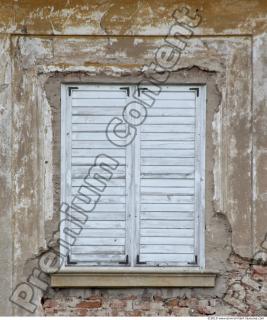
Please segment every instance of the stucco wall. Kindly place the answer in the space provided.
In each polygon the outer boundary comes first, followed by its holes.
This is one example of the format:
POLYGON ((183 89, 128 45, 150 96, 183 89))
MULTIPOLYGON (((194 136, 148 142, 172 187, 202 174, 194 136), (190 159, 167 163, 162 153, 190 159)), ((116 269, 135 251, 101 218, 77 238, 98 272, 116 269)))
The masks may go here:
MULTIPOLYGON (((207 115, 207 126, 206 253, 207 268, 218 273, 215 289, 70 289, 51 289, 45 294, 40 290, 36 291, 38 306, 36 314, 140 315, 225 314, 267 314, 265 297, 266 293, 266 267, 248 267, 257 250, 267 250, 267 245, 263 243, 267 229, 266 209, 267 205, 267 165, 266 161, 267 121, 266 101, 267 55, 267 4, 263 1, 222 1, 187 1, 193 13, 197 10, 202 19, 181 56, 178 69, 172 75, 170 81, 174 83, 185 82, 207 83, 208 92, 207 115), (247 307, 235 307, 229 303, 229 289, 235 281, 242 286, 238 301, 247 307), (260 289, 242 283, 243 275, 249 274, 262 285, 260 289)), ((0 172, 1 186, 0 199, 2 212, 0 216, 0 281, 4 289, 0 289, 0 315, 7 315, 28 313, 8 301, 13 289, 30 276, 39 256, 48 249, 47 244, 58 221, 59 201, 59 115, 60 111, 59 84, 63 81, 92 82, 135 81, 142 77, 143 66, 153 62, 155 52, 164 42, 164 38, 174 21, 172 14, 179 5, 179 1, 96 1, 89 4, 85 2, 40 1, 32 1, 1 3, 0 46, 1 61, 0 90, 0 151, 1 167, 0 172)))

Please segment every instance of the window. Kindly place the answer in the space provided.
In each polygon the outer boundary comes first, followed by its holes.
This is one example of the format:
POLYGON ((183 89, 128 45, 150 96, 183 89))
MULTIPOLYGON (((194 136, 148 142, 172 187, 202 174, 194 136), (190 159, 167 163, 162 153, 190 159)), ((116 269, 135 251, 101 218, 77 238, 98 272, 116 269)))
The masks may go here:
POLYGON ((203 214, 205 201, 204 194, 205 122, 205 87, 193 85, 184 86, 174 85, 166 85, 158 87, 135 85, 62 85, 61 150, 61 194, 62 206, 61 251, 66 255, 66 265, 107 266, 133 267, 160 266, 204 267, 204 219, 203 214))

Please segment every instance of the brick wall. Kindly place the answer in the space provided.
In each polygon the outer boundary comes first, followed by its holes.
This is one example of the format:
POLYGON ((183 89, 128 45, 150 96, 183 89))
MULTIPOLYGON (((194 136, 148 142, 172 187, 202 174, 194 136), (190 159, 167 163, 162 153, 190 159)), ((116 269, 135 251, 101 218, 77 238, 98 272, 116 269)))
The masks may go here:
MULTIPOLYGON (((207 295, 203 289, 201 295, 197 289, 140 289, 90 289, 86 290, 74 289, 70 290, 64 289, 52 291, 43 300, 43 308, 45 316, 145 316, 186 316, 209 315, 248 315, 267 316, 267 266, 259 265, 252 265, 236 256, 231 256, 230 261, 233 268, 226 274, 226 290, 224 296, 218 297, 214 294, 207 295), (242 289, 239 293, 229 290, 233 284, 238 284, 242 289)), ((218 282, 222 280, 219 277, 218 282)))

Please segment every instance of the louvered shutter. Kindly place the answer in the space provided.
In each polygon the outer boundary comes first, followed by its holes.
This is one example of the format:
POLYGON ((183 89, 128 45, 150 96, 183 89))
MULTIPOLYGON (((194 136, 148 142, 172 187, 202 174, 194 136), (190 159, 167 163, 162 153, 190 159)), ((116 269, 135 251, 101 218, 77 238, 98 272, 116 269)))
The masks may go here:
MULTIPOLYGON (((137 193, 139 194, 138 205, 138 213, 139 217, 137 224, 139 239, 137 263, 149 265, 192 265, 197 264, 198 247, 199 243, 198 232, 198 223, 200 199, 200 148, 204 148, 204 143, 200 147, 200 128, 201 124, 199 92, 197 88, 173 86, 163 86, 161 92, 152 107, 148 108, 148 115, 146 120, 140 128, 137 151, 140 155, 139 168, 140 173, 137 193)), ((140 99, 148 102, 147 89, 141 90, 140 99)))
POLYGON ((68 87, 68 93, 66 111, 63 110, 63 123, 66 127, 65 133, 66 143, 65 149, 66 169, 66 184, 65 197, 69 204, 75 196, 75 206, 72 206, 71 217, 68 222, 70 230, 74 231, 79 229, 75 223, 80 221, 83 230, 77 236, 76 241, 69 247, 68 264, 76 263, 90 265, 114 265, 127 262, 127 243, 126 230, 127 226, 126 215, 126 173, 125 169, 126 147, 116 147, 108 141, 105 131, 108 123, 115 116, 120 116, 126 103, 127 90, 118 85, 110 86, 104 85, 84 86, 78 87, 68 87), (94 186, 102 186, 101 182, 90 176, 84 180, 88 173, 88 169, 92 167, 97 156, 102 154, 108 155, 103 157, 104 166, 97 165, 92 171, 102 177, 106 187, 93 211, 88 213, 88 222, 83 222, 83 216, 79 211, 79 207, 86 212, 92 207, 86 201, 86 197, 96 198, 95 188, 86 188, 88 183, 94 186), (114 164, 114 160, 119 162, 119 166, 113 171, 111 180, 109 172, 104 170, 106 164, 106 169, 110 169, 114 164), (70 132, 67 126, 71 127, 70 132))

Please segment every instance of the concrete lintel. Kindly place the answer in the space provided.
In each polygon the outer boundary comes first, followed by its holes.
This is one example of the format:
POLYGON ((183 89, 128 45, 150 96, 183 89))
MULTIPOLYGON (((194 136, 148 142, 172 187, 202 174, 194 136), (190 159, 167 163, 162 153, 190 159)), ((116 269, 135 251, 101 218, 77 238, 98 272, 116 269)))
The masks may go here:
POLYGON ((208 272, 163 272, 165 273, 157 272, 124 272, 120 273, 106 272, 91 272, 81 273, 75 272, 69 273, 59 273, 51 275, 51 286, 54 287, 107 287, 177 287, 214 287, 215 285, 216 273, 208 272))

